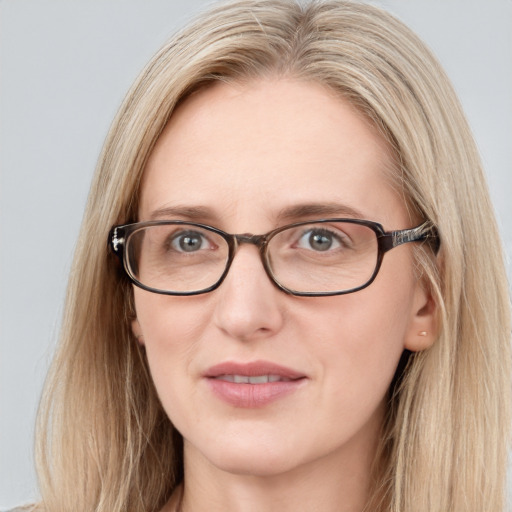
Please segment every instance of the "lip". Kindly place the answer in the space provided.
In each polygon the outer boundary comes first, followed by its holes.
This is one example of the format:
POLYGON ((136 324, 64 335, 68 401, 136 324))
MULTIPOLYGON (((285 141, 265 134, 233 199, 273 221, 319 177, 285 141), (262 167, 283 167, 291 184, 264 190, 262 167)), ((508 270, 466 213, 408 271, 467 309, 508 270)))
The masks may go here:
POLYGON ((270 404, 300 389, 307 380, 307 376, 299 371, 267 361, 255 361, 249 363, 223 362, 208 369, 203 376, 212 391, 216 397, 230 405, 241 408, 260 408, 270 404), (271 376, 271 381, 262 383, 234 382, 233 377, 249 378, 253 378, 266 375, 271 376))

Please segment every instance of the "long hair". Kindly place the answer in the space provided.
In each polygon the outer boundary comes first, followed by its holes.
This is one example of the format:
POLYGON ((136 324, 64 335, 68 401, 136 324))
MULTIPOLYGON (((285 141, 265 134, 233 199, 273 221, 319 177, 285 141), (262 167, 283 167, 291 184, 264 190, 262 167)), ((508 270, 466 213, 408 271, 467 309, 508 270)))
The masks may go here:
POLYGON ((510 414, 510 310, 502 250, 479 157, 458 101, 445 74, 421 41, 404 24, 377 8, 352 2, 329 0, 303 4, 282 0, 240 0, 217 5, 177 35, 155 55, 128 93, 109 131, 91 189, 70 277, 59 345, 45 388, 39 416, 37 455, 43 511, 53 512, 75 510, 110 512, 159 510, 183 478, 182 441, 161 406, 152 383, 145 357, 135 340, 129 324, 134 314, 131 288, 107 248, 107 234, 113 224, 136 221, 141 178, 148 156, 177 104, 194 92, 216 81, 239 82, 269 76, 319 83, 341 95, 372 121, 391 148, 396 158, 391 180, 414 215, 434 222, 442 240, 437 256, 420 247, 414 249, 418 274, 432 292, 439 312, 438 338, 430 349, 412 355, 390 397, 386 423, 383 430, 369 511, 430 512, 503 511, 510 414))

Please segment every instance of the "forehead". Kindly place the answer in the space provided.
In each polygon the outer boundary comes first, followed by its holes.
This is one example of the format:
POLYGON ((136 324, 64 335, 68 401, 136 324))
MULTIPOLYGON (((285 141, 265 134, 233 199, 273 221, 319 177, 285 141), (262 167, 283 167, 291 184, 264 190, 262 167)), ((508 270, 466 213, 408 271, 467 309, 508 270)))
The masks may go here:
MULTIPOLYGON (((321 85, 290 80, 267 79, 248 84, 216 84, 191 96, 177 108, 151 154, 144 173, 139 214, 142 221, 148 218, 157 210, 170 206, 200 207, 210 209, 213 215, 227 222, 233 219, 246 221, 255 217, 270 220, 285 208, 300 204, 341 204, 362 212, 371 219, 385 222, 391 211, 400 206, 400 202, 389 185, 386 175, 393 161, 387 145, 369 121, 348 102, 321 85)), ((243 230, 252 229, 253 222, 243 230)))

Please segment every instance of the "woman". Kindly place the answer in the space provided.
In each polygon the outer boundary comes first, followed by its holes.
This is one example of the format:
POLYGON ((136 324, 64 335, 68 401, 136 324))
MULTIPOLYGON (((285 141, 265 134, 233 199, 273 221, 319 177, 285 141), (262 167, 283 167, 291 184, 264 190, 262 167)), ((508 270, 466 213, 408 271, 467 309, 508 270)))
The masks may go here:
POLYGON ((241 1, 218 6, 184 30, 157 54, 130 91, 109 133, 92 188, 70 281, 60 346, 48 382, 39 424, 39 469, 43 510, 162 511, 234 510, 431 511, 502 510, 509 421, 510 317, 502 254, 478 156, 456 97, 438 64, 413 34, 394 18, 372 7, 344 2, 321 2, 302 6, 284 1, 241 1))

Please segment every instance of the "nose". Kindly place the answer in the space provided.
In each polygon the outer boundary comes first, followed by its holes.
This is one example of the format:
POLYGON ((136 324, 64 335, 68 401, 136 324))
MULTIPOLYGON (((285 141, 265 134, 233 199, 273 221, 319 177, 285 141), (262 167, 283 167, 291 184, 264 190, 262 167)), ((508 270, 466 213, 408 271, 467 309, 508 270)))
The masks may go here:
POLYGON ((223 283, 215 292, 217 302, 215 308, 214 321, 218 328, 231 337, 244 341, 272 336, 280 330, 283 324, 283 302, 286 298, 285 294, 278 290, 267 275, 262 264, 257 247, 248 244, 240 246, 223 283))

